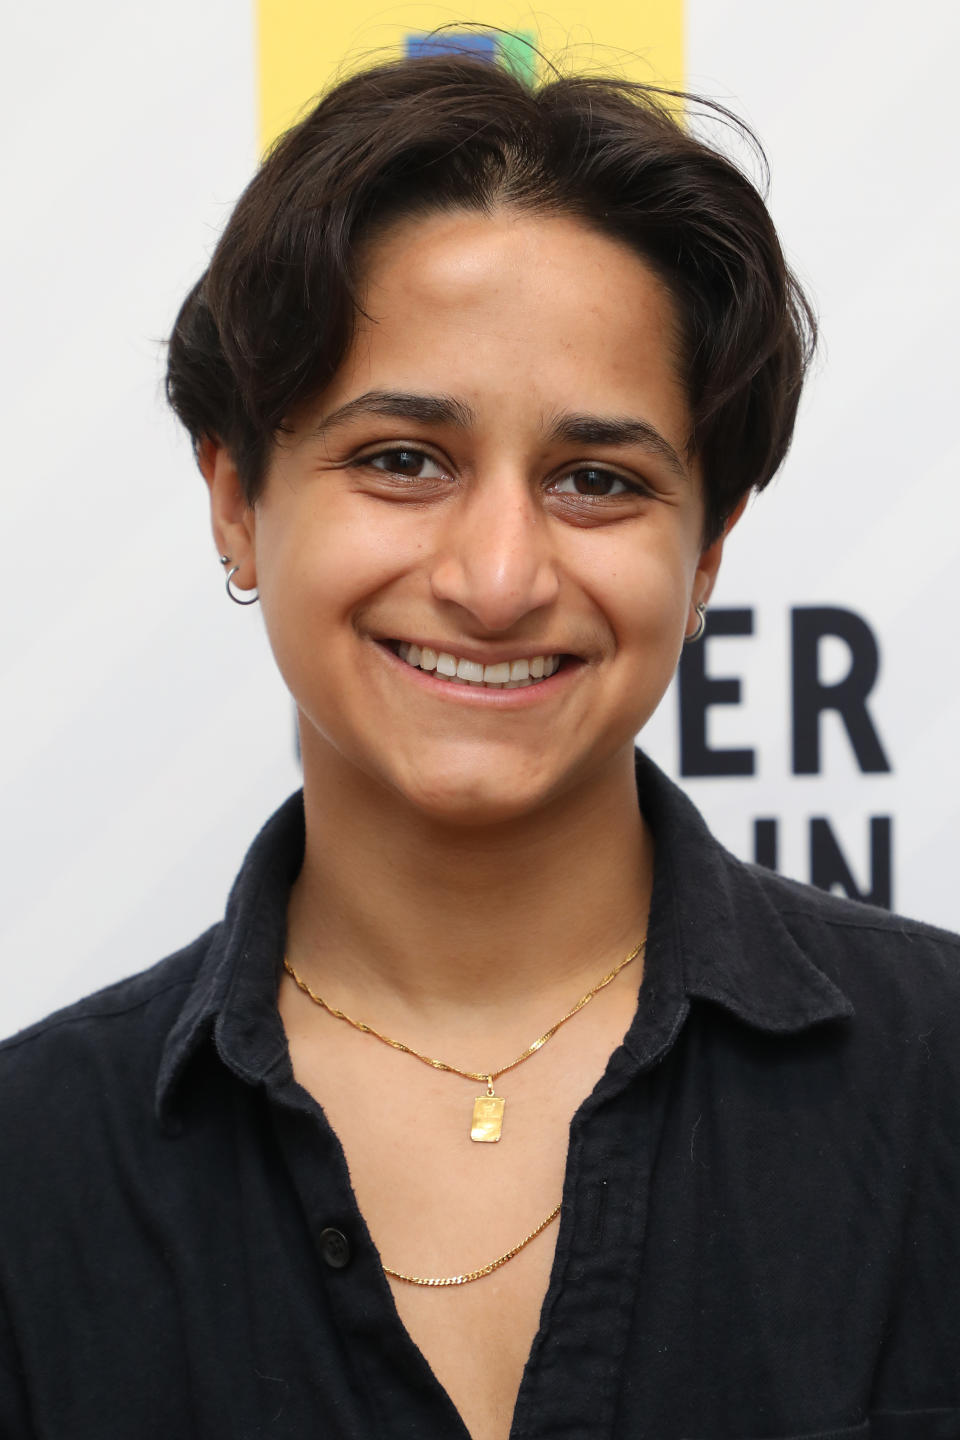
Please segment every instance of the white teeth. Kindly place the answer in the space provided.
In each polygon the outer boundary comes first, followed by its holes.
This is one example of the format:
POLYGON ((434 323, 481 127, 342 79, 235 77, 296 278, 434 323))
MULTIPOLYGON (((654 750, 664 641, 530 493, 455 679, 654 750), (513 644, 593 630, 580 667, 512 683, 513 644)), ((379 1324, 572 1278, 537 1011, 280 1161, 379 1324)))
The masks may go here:
POLYGON ((483 679, 485 683, 503 683, 511 678, 511 662, 501 662, 496 664, 486 665, 483 669, 483 679))
POLYGON ((436 671, 437 675, 456 683, 508 689, 524 688, 554 674, 559 667, 559 657, 555 655, 543 655, 485 665, 465 658, 458 658, 449 652, 437 652, 429 647, 403 641, 396 643, 396 653, 411 666, 426 671, 436 671))

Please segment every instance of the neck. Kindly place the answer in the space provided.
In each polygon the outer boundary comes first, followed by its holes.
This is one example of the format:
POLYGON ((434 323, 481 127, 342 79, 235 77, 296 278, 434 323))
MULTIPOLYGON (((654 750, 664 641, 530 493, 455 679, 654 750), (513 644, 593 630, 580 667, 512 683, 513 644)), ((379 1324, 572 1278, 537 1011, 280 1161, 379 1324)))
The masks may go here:
POLYGON ((459 1010, 496 1009, 588 989, 638 944, 645 932, 652 876, 652 844, 637 807, 632 751, 615 757, 603 775, 513 822, 475 828, 441 824, 418 812, 325 749, 303 757, 307 841, 304 864, 292 891, 288 914, 288 956, 299 972, 343 1009, 352 1004, 380 1014, 414 1012, 440 1019, 459 1010))

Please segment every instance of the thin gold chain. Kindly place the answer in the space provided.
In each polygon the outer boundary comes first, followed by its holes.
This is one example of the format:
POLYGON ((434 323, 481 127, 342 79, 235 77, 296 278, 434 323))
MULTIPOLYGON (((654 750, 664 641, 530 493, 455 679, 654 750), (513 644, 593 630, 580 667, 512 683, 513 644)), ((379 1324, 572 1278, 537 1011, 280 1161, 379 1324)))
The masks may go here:
POLYGON ((546 1229, 560 1215, 561 1203, 531 1232, 515 1246, 489 1264, 465 1274, 445 1277, 422 1277, 403 1273, 383 1265, 386 1274, 405 1283, 425 1287, 443 1287, 460 1286, 485 1277, 511 1260, 526 1246, 546 1229))
POLYGON ((406 1044, 383 1034, 365 1023, 357 1020, 330 1004, 303 980, 285 956, 283 963, 285 969, 302 992, 333 1017, 343 1021, 362 1033, 370 1035, 396 1050, 409 1055, 437 1070, 455 1074, 477 1082, 490 1084, 502 1075, 515 1068, 536 1053, 565 1023, 571 1019, 597 994, 614 980, 624 968, 640 955, 646 944, 645 937, 622 961, 593 988, 581 997, 574 1006, 509 1064, 487 1072, 472 1072, 426 1055, 406 1044))

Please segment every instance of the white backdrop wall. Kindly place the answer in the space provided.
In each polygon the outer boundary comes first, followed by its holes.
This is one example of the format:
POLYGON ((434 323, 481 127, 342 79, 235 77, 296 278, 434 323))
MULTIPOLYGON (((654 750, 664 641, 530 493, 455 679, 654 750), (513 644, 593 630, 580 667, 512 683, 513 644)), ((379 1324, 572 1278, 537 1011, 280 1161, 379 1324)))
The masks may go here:
MULTIPOLYGON (((216 919, 245 847, 266 815, 298 782, 291 707, 268 654, 258 613, 228 604, 189 447, 162 403, 163 338, 256 161, 253 17, 237 0, 169 0, 161 7, 59 2, 17 9, 7 21, 2 96, 5 113, 2 548, 0 776, 0 1034, 159 958, 216 919)), ((790 460, 732 537, 715 603, 718 628, 753 632, 711 636, 685 682, 686 754, 681 755, 678 695, 671 691, 643 740, 672 773, 730 765, 715 751, 751 751, 752 774, 681 776, 723 840, 749 859, 759 843, 787 874, 810 879, 812 829, 824 884, 843 862, 856 889, 891 898, 895 908, 960 929, 958 862, 960 670, 955 658, 954 604, 960 545, 957 442, 950 423, 960 383, 956 344, 958 192, 951 107, 960 10, 921 0, 908 13, 888 0, 811 0, 800 9, 757 0, 688 0, 687 84, 733 106, 763 137, 773 168, 772 207, 791 259, 815 295, 825 338, 790 460), (811 650, 809 631, 830 628, 821 611, 849 613, 859 647, 853 688, 875 640, 879 675, 848 701, 861 755, 839 713, 800 716, 800 748, 821 740, 817 773, 795 774, 793 712, 847 676, 854 656, 847 641, 827 635, 811 650), (809 632, 805 669, 792 695, 792 623, 809 632), (889 768, 865 771, 871 732, 889 768)))

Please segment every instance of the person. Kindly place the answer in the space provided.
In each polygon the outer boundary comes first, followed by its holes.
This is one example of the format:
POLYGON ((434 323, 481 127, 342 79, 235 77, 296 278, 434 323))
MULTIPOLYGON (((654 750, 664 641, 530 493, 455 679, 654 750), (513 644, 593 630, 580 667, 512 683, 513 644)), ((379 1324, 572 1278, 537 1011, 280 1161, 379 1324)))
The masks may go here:
POLYGON ((298 713, 304 784, 253 841, 222 920, 178 954, 28 1029, 1 1049, 0 1432, 7 1438, 465 1437, 481 1440, 798 1437, 916 1440, 960 1435, 957 1056, 958 938, 752 868, 729 855, 634 741, 664 695, 684 643, 696 643, 729 531, 787 453, 814 324, 755 185, 655 90, 608 79, 556 77, 533 89, 505 70, 456 54, 385 63, 344 80, 276 145, 235 208, 208 268, 181 308, 169 347, 168 396, 195 443, 229 595, 259 609, 298 713))

